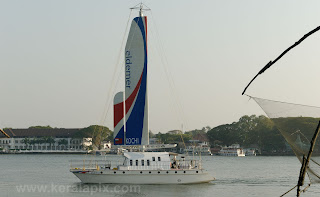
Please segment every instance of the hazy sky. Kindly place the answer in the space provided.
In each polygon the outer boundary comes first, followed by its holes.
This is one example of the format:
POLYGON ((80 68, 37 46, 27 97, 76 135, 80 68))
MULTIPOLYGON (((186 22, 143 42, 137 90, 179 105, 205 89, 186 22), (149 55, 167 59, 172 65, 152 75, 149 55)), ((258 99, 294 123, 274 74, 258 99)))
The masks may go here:
MULTIPOLYGON (((266 1, 248 0, 217 1, 213 0, 163 0, 159 1, 143 0, 153 11, 145 13, 148 17, 149 55, 149 91, 150 129, 154 132, 165 132, 172 129, 181 129, 182 123, 185 130, 200 128, 207 125, 212 127, 236 121, 244 114, 263 114, 262 110, 251 100, 240 94, 251 79, 268 61, 272 60, 306 33, 320 24, 320 1, 270 0, 266 1), (171 78, 166 77, 166 67, 171 78), (163 45, 157 45, 160 40, 163 45)), ((117 64, 119 53, 122 55, 121 45, 130 13, 129 8, 141 2, 134 0, 0 0, 0 80, 1 100, 0 127, 24 128, 34 125, 49 125, 55 127, 75 128, 84 127, 94 124, 104 124, 112 129, 112 109, 110 105, 106 119, 103 112, 107 110, 106 102, 113 99, 114 92, 120 91, 123 79, 118 75, 123 73, 122 56, 117 64), (113 73, 116 73, 116 85, 109 94, 113 73)), ((248 90, 248 94, 259 97, 297 103, 320 106, 319 78, 320 72, 320 32, 309 38, 256 80, 248 90)), ((137 16, 137 12, 132 12, 131 17, 137 16)))

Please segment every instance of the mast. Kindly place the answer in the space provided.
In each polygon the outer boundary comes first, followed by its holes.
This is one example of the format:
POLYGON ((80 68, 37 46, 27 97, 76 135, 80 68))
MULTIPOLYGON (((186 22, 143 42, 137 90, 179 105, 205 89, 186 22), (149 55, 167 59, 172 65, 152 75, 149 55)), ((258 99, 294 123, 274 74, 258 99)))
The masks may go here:
POLYGON ((143 17, 143 4, 141 3, 140 5, 139 16, 142 17, 143 17))
POLYGON ((147 39, 147 17, 143 15, 143 11, 148 9, 144 9, 142 2, 140 5, 130 9, 139 9, 139 16, 134 18, 132 21, 125 48, 125 118, 125 145, 145 145, 149 144, 149 128, 148 105, 147 75, 148 60, 147 39))

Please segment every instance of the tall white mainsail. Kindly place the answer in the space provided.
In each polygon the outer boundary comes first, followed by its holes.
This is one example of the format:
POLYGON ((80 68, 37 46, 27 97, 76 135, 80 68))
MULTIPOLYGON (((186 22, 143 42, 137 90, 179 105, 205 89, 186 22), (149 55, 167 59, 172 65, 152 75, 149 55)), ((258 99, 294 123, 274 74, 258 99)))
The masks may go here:
MULTIPOLYGON (((125 118, 125 129, 124 133, 125 139, 123 141, 125 145, 145 145, 149 144, 149 136, 148 113, 148 105, 147 82, 147 17, 142 15, 140 11, 140 16, 133 19, 131 25, 125 49, 125 106, 124 114, 125 118)), ((119 125, 115 131, 119 132, 115 136, 115 141, 118 137, 118 144, 122 144, 119 140, 122 134, 119 125)), ((115 103, 115 105, 119 103, 115 103)))

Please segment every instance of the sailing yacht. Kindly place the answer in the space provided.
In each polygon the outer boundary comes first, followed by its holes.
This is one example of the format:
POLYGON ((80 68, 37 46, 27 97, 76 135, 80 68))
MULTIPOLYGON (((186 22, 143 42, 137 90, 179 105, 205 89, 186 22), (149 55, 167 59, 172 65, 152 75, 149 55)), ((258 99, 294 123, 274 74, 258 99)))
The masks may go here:
MULTIPOLYGON (((202 168, 201 161, 185 158, 174 153, 164 152, 144 152, 145 149, 157 149, 162 147, 149 145, 148 104, 147 77, 148 50, 147 49, 147 17, 143 15, 143 4, 140 4, 140 8, 139 16, 134 18, 132 21, 126 44, 124 57, 125 59, 125 91, 117 93, 114 98, 114 145, 121 147, 127 147, 127 149, 139 149, 141 152, 124 152, 123 157, 124 161, 120 163, 108 161, 90 161, 90 165, 84 165, 76 167, 72 163, 70 171, 84 183, 150 184, 186 184, 210 182, 215 179, 206 171, 202 168)), ((169 146, 163 145, 165 149, 169 146)))

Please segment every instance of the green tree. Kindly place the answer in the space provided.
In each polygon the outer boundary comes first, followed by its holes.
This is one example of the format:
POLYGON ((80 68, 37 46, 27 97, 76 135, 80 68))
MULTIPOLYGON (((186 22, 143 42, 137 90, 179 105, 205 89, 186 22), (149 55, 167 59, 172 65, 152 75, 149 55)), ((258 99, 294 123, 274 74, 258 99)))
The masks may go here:
MULTIPOLYGON (((29 144, 33 146, 32 147, 37 143, 37 142, 36 138, 32 138, 34 139, 31 139, 29 143, 31 143, 29 144)), ((33 149, 34 148, 32 148, 32 149, 33 149)))
POLYGON ((46 126, 30 126, 29 129, 52 129, 52 127, 48 125, 46 126))
POLYGON ((253 115, 249 116, 245 115, 240 118, 238 122, 230 124, 221 125, 210 130, 207 134, 211 144, 216 145, 217 142, 222 143, 218 145, 226 145, 228 146, 232 144, 237 143, 245 147, 249 147, 253 145, 258 145, 261 149, 266 151, 281 150, 285 149, 285 143, 284 139, 279 132, 275 126, 272 120, 263 115, 259 116, 253 115))
POLYGON ((64 139, 60 139, 58 142, 59 147, 61 145, 67 146, 68 144, 68 140, 64 139))
POLYGON ((185 132, 185 134, 187 134, 193 137, 199 135, 199 134, 204 135, 206 135, 206 131, 207 131, 206 127, 204 127, 200 130, 197 129, 185 132))
POLYGON ((191 139, 191 135, 187 134, 172 134, 168 132, 168 133, 163 134, 159 132, 155 137, 159 139, 161 143, 168 144, 173 144, 177 143, 182 142, 182 138, 185 142, 191 139))
POLYGON ((149 131, 149 138, 151 138, 155 137, 155 135, 150 129, 149 131))
POLYGON ((108 127, 97 125, 92 125, 90 126, 82 129, 74 136, 72 137, 77 138, 92 137, 93 139, 93 143, 99 150, 103 147, 101 145, 102 141, 108 140, 109 141, 113 141, 113 133, 108 127))
POLYGON ((240 143, 241 139, 239 133, 238 131, 237 133, 237 128, 236 123, 231 123, 233 124, 226 124, 218 126, 208 131, 207 136, 209 140, 211 145, 216 146, 215 141, 220 141, 224 144, 218 144, 221 145, 226 145, 228 146, 235 143, 240 143))
POLYGON ((46 136, 42 138, 42 142, 46 144, 49 144, 50 149, 52 149, 52 144, 56 143, 55 142, 55 139, 51 136, 46 136))
POLYGON ((26 137, 26 138, 23 139, 22 142, 23 143, 26 145, 26 149, 28 149, 28 145, 31 143, 31 139, 26 137))

